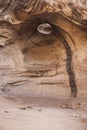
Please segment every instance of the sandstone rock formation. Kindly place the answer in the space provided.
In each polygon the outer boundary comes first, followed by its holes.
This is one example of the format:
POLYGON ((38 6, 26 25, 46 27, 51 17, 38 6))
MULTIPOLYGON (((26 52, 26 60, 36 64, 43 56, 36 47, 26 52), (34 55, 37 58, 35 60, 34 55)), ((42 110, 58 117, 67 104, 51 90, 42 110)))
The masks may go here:
POLYGON ((87 94, 87 86, 86 88, 87 80, 87 22, 87 1, 85 0, 27 0, 0 0, 0 93, 18 96, 31 96, 40 97, 38 96, 47 97, 55 97, 62 96, 67 95, 65 96, 70 96, 70 87, 72 96, 83 95, 87 94))

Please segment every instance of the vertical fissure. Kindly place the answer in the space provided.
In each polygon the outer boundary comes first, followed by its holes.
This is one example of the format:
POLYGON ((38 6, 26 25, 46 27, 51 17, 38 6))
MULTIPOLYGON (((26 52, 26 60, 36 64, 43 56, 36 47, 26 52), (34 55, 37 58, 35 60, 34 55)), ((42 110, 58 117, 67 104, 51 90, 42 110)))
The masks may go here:
POLYGON ((67 60, 66 64, 68 76, 69 76, 69 82, 71 89, 71 93, 73 97, 76 97, 77 93, 77 87, 75 79, 74 69, 72 61, 73 59, 73 53, 70 46, 67 41, 64 35, 64 34, 63 30, 59 28, 60 29, 55 29, 55 33, 54 31, 55 34, 54 35, 62 42, 65 49, 66 50, 67 60))

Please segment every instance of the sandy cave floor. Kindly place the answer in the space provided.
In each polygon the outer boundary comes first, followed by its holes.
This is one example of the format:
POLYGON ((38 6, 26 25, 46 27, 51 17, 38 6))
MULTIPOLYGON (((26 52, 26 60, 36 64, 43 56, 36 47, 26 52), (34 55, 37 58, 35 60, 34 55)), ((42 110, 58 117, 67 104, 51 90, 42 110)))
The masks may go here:
POLYGON ((87 130, 87 98, 75 98, 77 99, 69 98, 61 99, 61 98, 54 100, 55 99, 39 98, 31 98, 27 99, 23 98, 22 99, 9 96, 4 96, 0 95, 0 130, 87 130))

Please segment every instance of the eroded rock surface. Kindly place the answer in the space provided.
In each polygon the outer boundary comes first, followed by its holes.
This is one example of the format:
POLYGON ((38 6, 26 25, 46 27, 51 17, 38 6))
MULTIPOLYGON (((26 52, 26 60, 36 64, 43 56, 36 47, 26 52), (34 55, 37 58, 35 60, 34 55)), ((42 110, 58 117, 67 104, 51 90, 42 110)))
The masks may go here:
POLYGON ((77 94, 83 96, 87 94, 86 90, 87 90, 86 84, 87 80, 86 72, 87 70, 87 35, 87 25, 86 27, 87 21, 87 15, 86 10, 87 10, 86 6, 87 2, 83 0, 83 1, 78 0, 78 6, 76 0, 72 1, 67 0, 65 1, 56 0, 52 1, 47 0, 47 1, 42 0, 38 1, 31 1, 23 0, 25 1, 16 0, 18 1, 11 0, 5 1, 0 1, 0 79, 1 77, 0 86, 0 91, 6 94, 10 94, 18 96, 33 96, 40 97, 38 96, 47 97, 70 96, 70 87, 72 96, 76 96, 77 94), (44 27, 45 32, 43 35, 42 30, 37 31, 39 27, 44 24, 48 24, 51 28, 44 27), (49 30, 52 33, 48 33, 49 30))
POLYGON ((0 130, 50 130, 87 130, 87 1, 85 0, 0 0, 0 130), (71 96, 75 97, 77 98, 72 98, 71 96))

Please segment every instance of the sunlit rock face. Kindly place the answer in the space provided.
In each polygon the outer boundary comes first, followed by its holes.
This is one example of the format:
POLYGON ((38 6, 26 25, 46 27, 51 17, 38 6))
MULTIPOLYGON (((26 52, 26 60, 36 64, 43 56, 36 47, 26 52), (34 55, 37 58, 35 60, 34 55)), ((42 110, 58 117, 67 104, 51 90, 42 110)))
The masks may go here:
POLYGON ((28 1, 26 0, 22 1, 18 0, 17 2, 8 0, 9 1, 0 1, 0 80, 1 78, 0 85, 0 93, 18 96, 21 97, 51 97, 56 98, 60 96, 63 97, 73 95, 71 96, 75 97, 80 95, 83 96, 87 94, 86 90, 87 90, 86 84, 87 80, 87 40, 87 26, 86 5, 87 3, 84 4, 85 1, 81 2, 79 1, 80 4, 77 7, 76 1, 68 1, 70 0, 63 1, 55 0, 50 2, 50 0, 44 1, 38 1, 38 3, 34 3, 37 1, 28 1), (70 93, 71 90, 71 95, 70 93))

